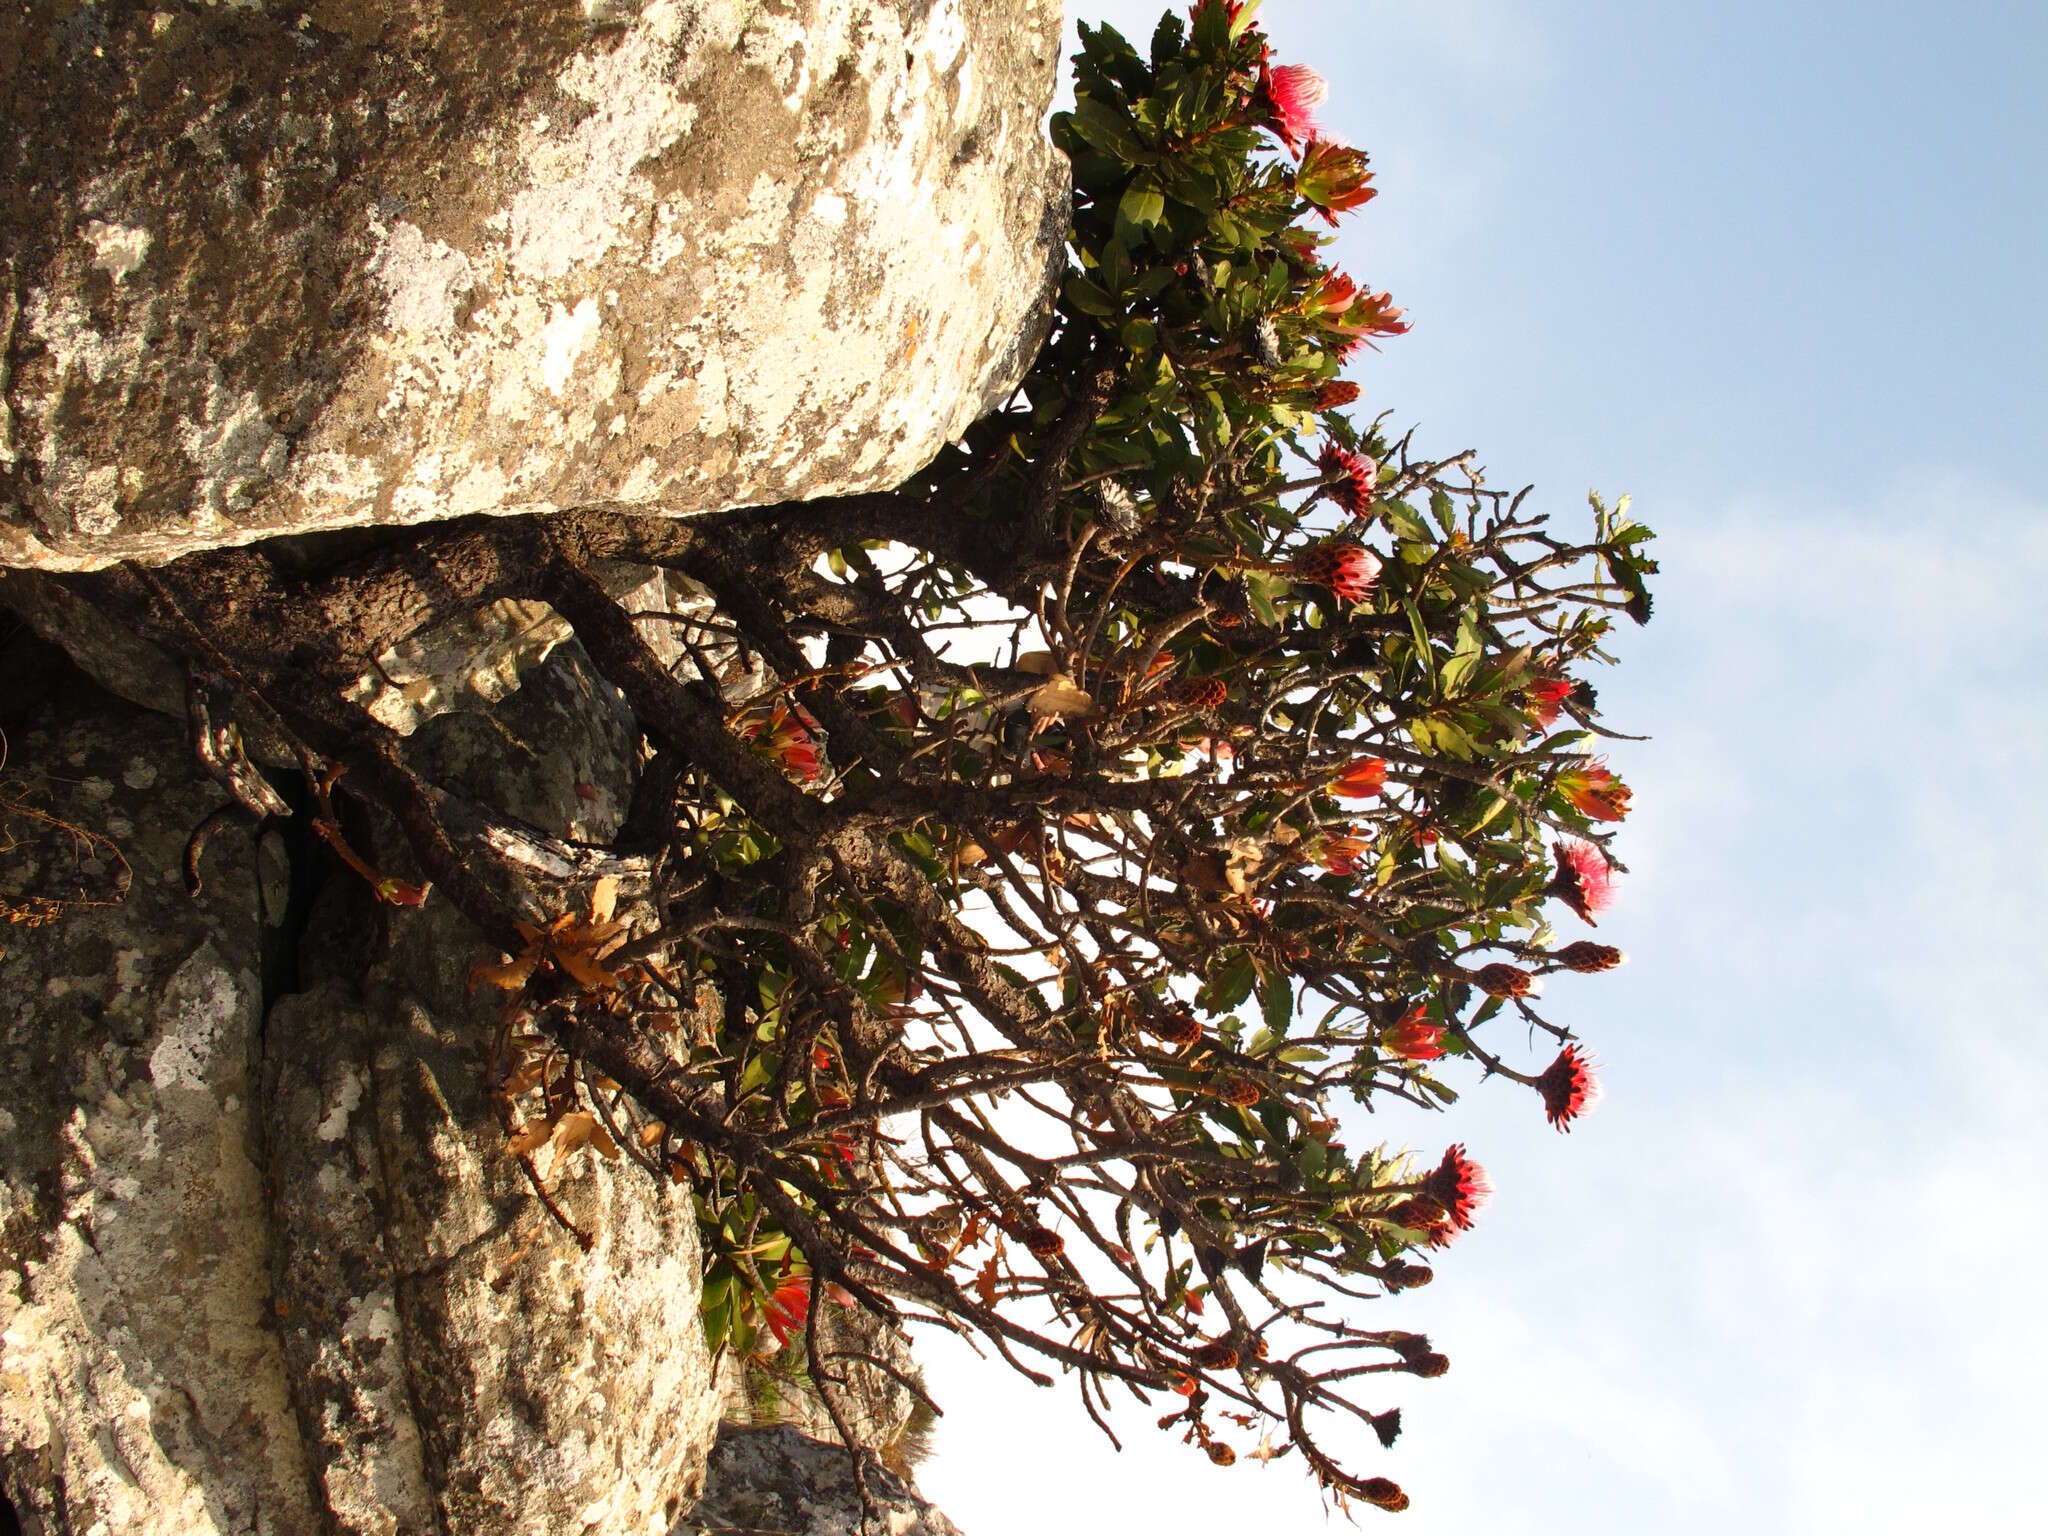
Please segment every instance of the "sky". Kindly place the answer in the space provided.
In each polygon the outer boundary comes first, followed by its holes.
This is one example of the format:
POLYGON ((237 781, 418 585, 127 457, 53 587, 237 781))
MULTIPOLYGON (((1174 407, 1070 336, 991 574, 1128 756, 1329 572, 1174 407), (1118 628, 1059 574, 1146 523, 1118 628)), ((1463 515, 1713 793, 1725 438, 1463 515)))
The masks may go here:
MULTIPOLYGON (((1373 154, 1381 197, 1347 224, 1338 262, 1408 306, 1415 328, 1356 370, 1367 397, 1434 450, 1478 449, 1497 483, 1527 481, 1561 519, 1581 515, 1587 488, 1632 493, 1664 563, 1653 624, 1619 637, 1622 666, 1600 680, 1608 723, 1653 737, 1613 751, 1637 798, 1619 850, 1631 870, 1599 936, 1630 950, 1627 969, 1546 994, 1601 1061, 1606 1100, 1568 1136, 1553 1134, 1526 1093, 1488 1084, 1443 1117, 1353 1117, 1352 1140, 1471 1146, 1498 1192, 1425 1291, 1374 1304, 1384 1326, 1426 1330, 1454 1364, 1440 1381, 1400 1379, 1405 1436, 1370 1467, 1409 1490, 1410 1512, 1359 1518, 1411 1536, 2023 1531, 2038 1530, 2048 1324, 2034 1296, 2048 1259, 2048 875, 2048 685, 2048 284, 2048 8, 2037 4, 1609 3, 1605 0, 1267 0, 1261 15, 1281 59, 1313 63, 1332 83, 1324 125, 1373 154)), ((1120 1455, 1082 1417, 1071 1382, 1043 1392, 961 1353, 925 1348, 946 1416, 921 1485, 969 1536, 1150 1529, 1193 1535, 1341 1530, 1294 1460, 1216 1470, 1131 1412, 1120 1455)), ((1075 0, 1068 13, 1148 38, 1159 5, 1075 0)))

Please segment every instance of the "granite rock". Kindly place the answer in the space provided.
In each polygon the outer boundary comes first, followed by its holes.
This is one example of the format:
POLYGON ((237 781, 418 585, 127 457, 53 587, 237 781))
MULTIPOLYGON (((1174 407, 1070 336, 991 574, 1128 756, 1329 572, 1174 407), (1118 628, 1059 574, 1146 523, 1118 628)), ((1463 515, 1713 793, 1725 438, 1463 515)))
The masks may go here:
POLYGON ((1039 127, 1053 88, 1062 17, 1056 0, 164 0, 164 4, 8 6, 0 17, 0 92, 10 103, 0 174, 0 564, 77 570, 317 529, 602 505, 679 514, 896 486, 1014 388, 1042 336, 1064 253, 1069 175, 1039 127))

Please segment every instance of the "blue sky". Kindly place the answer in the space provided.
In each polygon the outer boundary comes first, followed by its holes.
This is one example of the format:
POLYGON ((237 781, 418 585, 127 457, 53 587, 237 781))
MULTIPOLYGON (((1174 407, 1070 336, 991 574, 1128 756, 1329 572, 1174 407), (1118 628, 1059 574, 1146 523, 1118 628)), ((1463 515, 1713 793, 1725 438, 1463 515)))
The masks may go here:
MULTIPOLYGON (((1500 1192, 1426 1292, 1381 1304, 1386 1325, 1427 1329, 1455 1363, 1442 1381, 1405 1383, 1406 1436, 1377 1466, 1410 1489, 1405 1535, 2006 1531, 2038 1529, 2048 1323, 2035 1296, 2048 1255, 2048 875, 2048 600, 2048 261, 2048 9, 2037 4, 1571 4, 1510 0, 1267 0, 1262 16, 1279 53, 1330 77, 1329 129, 1373 153, 1382 196, 1347 226, 1341 264, 1408 305, 1416 327, 1357 371, 1368 395, 1435 449, 1478 448, 1499 482, 1530 481, 1560 516, 1576 516, 1588 487, 1628 493, 1663 537, 1656 622, 1621 639, 1623 666, 1601 685, 1610 721, 1656 738, 1614 754, 1638 795, 1622 851, 1633 870, 1600 934, 1632 951, 1629 969, 1548 994, 1602 1059, 1607 1101, 1568 1138, 1549 1132, 1531 1099, 1494 1084, 1433 1124, 1386 1116, 1355 1136, 1472 1145, 1500 1192)), ((1131 1415, 1121 1457, 1081 1420, 1071 1387, 1042 1393, 941 1353, 930 1364, 949 1410, 924 1486, 971 1536, 1067 1530, 1316 1531, 1331 1523, 1294 1462, 1214 1470, 1131 1415)), ((1069 11, 1147 37, 1160 6, 1083 0, 1069 11)))

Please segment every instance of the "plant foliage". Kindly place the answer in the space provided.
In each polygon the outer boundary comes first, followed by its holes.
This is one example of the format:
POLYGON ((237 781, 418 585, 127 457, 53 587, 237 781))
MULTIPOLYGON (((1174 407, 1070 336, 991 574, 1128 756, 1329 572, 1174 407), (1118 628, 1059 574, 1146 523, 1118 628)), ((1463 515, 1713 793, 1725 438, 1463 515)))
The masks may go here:
POLYGON ((1384 1377, 1445 1369, 1431 1343, 1374 1315, 1472 1221, 1487 1181, 1460 1144, 1430 1159, 1345 1144, 1340 1111, 1391 1097, 1438 1109, 1486 1077, 1528 1087, 1563 1130, 1594 1092, 1585 1052, 1532 1001, 1544 974, 1608 969, 1619 952, 1569 931, 1606 906, 1628 790, 1592 752, 1603 732, 1591 683, 1617 615, 1648 619, 1649 529, 1595 498, 1590 529, 1571 535, 1483 479, 1471 455, 1429 460, 1352 415, 1345 361, 1407 326, 1392 300, 1329 264, 1330 229, 1373 195, 1365 156, 1315 133, 1313 76, 1273 60, 1250 6, 1205 0, 1136 48, 1109 28, 1083 28, 1074 106, 1052 128, 1075 170, 1071 256, 1049 340, 1017 395, 898 493, 757 509, 687 524, 592 514, 437 530, 314 576, 289 576, 249 551, 206 557, 138 587, 141 621, 298 750, 310 776, 391 811, 424 874, 505 949, 475 974, 507 1000, 496 1080, 515 1154, 629 1157, 695 1192, 706 1250, 703 1322, 714 1345, 754 1354, 802 1341, 831 1406, 816 1317, 847 1306, 973 1334, 1034 1380, 1068 1372, 1103 1427, 1112 1387, 1135 1395, 1212 1462, 1294 1455, 1336 1496, 1398 1509, 1407 1495, 1367 1464, 1399 1428, 1384 1377), (505 836, 413 773, 401 747, 337 701, 352 667, 437 616, 503 595, 552 602, 636 711, 651 757, 626 830, 608 851, 505 836), (628 617, 592 573, 617 557, 662 565, 703 596, 688 613, 628 617), (670 672, 643 641, 656 622, 681 635, 690 659, 670 672), (182 617, 203 602, 235 616, 201 634, 182 617))

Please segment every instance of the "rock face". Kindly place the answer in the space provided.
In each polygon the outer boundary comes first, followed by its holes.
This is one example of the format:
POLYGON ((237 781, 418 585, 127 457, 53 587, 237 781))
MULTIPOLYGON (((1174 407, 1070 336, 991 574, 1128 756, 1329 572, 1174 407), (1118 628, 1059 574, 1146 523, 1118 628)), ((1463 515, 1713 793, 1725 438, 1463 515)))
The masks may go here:
POLYGON ((1015 386, 1043 330, 1066 229, 1066 167, 1038 130, 1053 84, 1062 13, 1052 0, 248 0, 164 5, 8 7, 0 20, 0 83, 11 125, 0 155, 0 563, 72 570, 304 530, 607 503, 677 513, 894 486, 1015 386))
POLYGON ((38 803, 119 847, 133 874, 124 904, 71 909, 41 927, 0 929, 0 1373, 0 1473, 19 1508, 46 1531, 194 1532, 314 1532, 298 1428, 275 1332, 253 1067, 261 1027, 258 886, 254 839, 235 828, 214 839, 201 901, 187 898, 179 869, 186 832, 225 798, 193 769, 170 722, 114 708, 51 722, 14 738, 3 821, 20 842, 0 866, 10 905, 44 892, 111 895, 115 861, 98 850, 76 869, 62 836, 27 841, 39 828, 19 807, 38 803))
MULTIPOLYGON (((676 1529, 675 1536, 730 1536, 735 1533, 771 1533, 775 1536, 863 1536, 862 1509, 854 1485, 850 1461, 843 1448, 807 1437, 795 1427, 750 1428, 728 1425, 713 1453, 704 1496, 676 1529)), ((864 1469, 881 1514, 880 1530, 890 1536, 961 1536, 957 1527, 918 1494, 916 1489, 870 1457, 864 1469)))
MULTIPOLYGON (((0 966, 0 1475, 25 1518, 48 1532, 219 1533, 665 1531, 699 1489, 720 1406, 696 1317, 700 1264, 688 1198, 633 1169, 583 1157, 541 1170, 563 1215, 594 1240, 588 1251, 544 1213, 504 1146, 483 1087, 494 1005, 465 996, 477 942, 437 899, 416 912, 377 912, 348 881, 328 884, 299 948, 301 989, 262 1005, 289 966, 276 941, 292 880, 249 832, 230 828, 209 845, 201 901, 186 897, 179 868, 186 830, 225 798, 196 772, 174 725, 74 689, 12 747, 48 784, 9 779, 9 829, 36 831, 18 807, 34 803, 116 843, 133 871, 126 902, 7 931, 0 966)), ((451 714, 426 724, 424 746, 479 799, 584 836, 606 836, 629 792, 631 733, 572 645, 560 649, 486 722, 451 714)), ((20 907, 38 890, 109 890, 120 874, 109 855, 76 869, 60 836, 0 860, 0 895, 20 907)))

